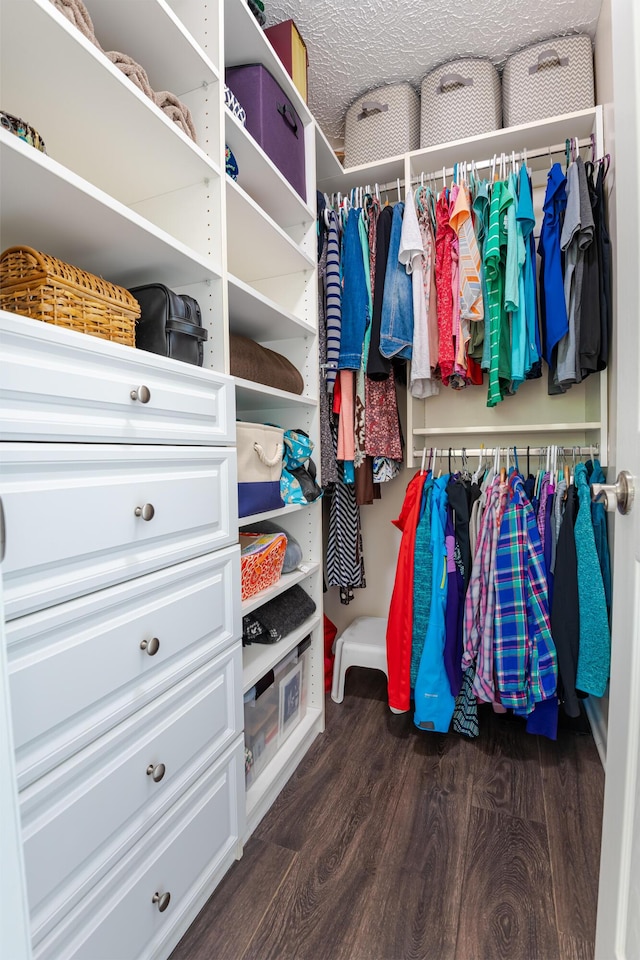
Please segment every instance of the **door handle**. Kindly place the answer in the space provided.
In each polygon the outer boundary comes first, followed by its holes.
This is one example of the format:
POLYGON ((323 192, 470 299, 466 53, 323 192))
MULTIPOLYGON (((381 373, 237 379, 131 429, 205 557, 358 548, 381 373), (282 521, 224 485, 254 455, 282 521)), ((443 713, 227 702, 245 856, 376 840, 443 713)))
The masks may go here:
POLYGON ((633 477, 627 470, 619 471, 615 484, 591 484, 591 497, 593 502, 604 501, 606 511, 613 512, 616 508, 624 516, 631 511, 634 500, 635 490, 633 477))

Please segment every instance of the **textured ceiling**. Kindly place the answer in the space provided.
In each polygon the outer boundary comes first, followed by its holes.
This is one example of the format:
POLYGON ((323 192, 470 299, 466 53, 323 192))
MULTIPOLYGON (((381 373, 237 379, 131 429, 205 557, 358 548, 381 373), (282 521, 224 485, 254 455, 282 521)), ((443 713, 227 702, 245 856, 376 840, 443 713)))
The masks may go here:
POLYGON ((292 17, 306 43, 309 57, 309 106, 334 147, 342 141, 345 111, 351 103, 370 88, 386 83, 408 80, 418 88, 424 75, 442 63, 463 56, 488 57, 500 66, 507 55, 528 44, 564 33, 587 32, 594 36, 602 0, 400 0, 278 0, 265 0, 267 26, 292 17))

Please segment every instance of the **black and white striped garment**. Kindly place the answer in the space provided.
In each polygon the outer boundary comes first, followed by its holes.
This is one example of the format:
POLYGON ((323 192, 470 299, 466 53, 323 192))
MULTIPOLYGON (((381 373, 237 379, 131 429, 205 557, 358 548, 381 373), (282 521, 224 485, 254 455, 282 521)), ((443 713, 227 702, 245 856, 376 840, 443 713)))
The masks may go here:
POLYGON ((340 238, 336 213, 332 210, 329 215, 329 229, 327 241, 327 258, 325 284, 326 308, 327 347, 326 368, 326 390, 332 395, 335 384, 341 340, 341 320, 342 316, 341 305, 340 260, 340 238))
POLYGON ((353 599, 353 588, 362 588, 366 587, 360 513, 356 500, 355 484, 345 484, 340 480, 329 488, 330 499, 328 540, 326 564, 328 585, 340 587, 340 598, 342 603, 347 604, 353 599))

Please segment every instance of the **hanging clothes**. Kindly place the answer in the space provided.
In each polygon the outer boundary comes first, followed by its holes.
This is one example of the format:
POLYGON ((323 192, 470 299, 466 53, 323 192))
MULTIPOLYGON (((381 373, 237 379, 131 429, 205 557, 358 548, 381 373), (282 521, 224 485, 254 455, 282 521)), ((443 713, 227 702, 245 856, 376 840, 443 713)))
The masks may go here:
POLYGON ((415 690, 416 681, 430 617, 432 595, 433 557, 431 538, 433 477, 430 472, 425 479, 422 494, 422 500, 414 545, 413 602, 413 613, 410 682, 412 690, 415 690))
POLYGON ((489 325, 490 361, 487 406, 492 407, 498 404, 503 398, 505 390, 511 380, 509 331, 507 315, 504 306, 504 266, 506 255, 507 235, 505 225, 505 217, 509 206, 513 203, 513 199, 503 183, 497 181, 492 188, 489 225, 489 230, 484 250, 486 279, 489 304, 489 325))
POLYGON ((338 370, 358 370, 361 362, 365 332, 369 322, 368 306, 369 298, 365 275, 359 227, 360 211, 352 208, 349 211, 342 246, 342 272, 343 280, 341 336, 340 353, 338 363, 338 370))
MULTIPOLYGON (((612 597, 612 588, 610 558, 608 542, 606 510, 604 503, 600 500, 591 504, 591 509, 595 543, 601 570, 607 610, 611 611, 612 597)), ((592 486, 593 483, 604 484, 606 479, 598 458, 592 461, 587 461, 586 465, 589 482, 592 486)))
POLYGON ((567 495, 556 547, 555 586, 551 610, 551 628, 557 651, 560 677, 559 692, 561 702, 567 716, 576 718, 580 715, 580 707, 576 689, 576 679, 580 635, 577 555, 575 539, 575 523, 578 512, 578 500, 575 485, 571 484, 567 489, 567 495))
MULTIPOLYGON (((332 407, 333 396, 328 392, 326 377, 329 371, 328 362, 328 340, 326 304, 329 298, 328 293, 327 267, 329 258, 330 244, 328 239, 323 244, 318 266, 318 343, 320 371, 325 373, 324 384, 321 377, 319 402, 321 473, 323 485, 338 481, 338 475, 333 433, 334 425, 332 407)), ((335 378, 335 368, 333 374, 335 378)))
POLYGON ((527 169, 523 163, 519 174, 517 218, 522 234, 525 247, 525 261, 523 270, 524 290, 524 305, 526 321, 526 353, 525 372, 527 379, 538 379, 541 375, 541 347, 536 289, 536 262, 534 230, 535 224, 531 181, 527 169))
POLYGON ((332 394, 337 373, 341 339, 342 293, 340 269, 340 242, 338 230, 338 222, 336 213, 332 210, 329 215, 329 227, 326 245, 325 292, 326 314, 326 357, 324 369, 326 390, 332 394))
POLYGON ((438 362, 443 383, 447 385, 454 370, 452 265, 452 247, 455 234, 449 223, 449 205, 445 190, 443 190, 436 204, 436 282, 439 343, 438 362))
POLYGON ((446 630, 445 619, 447 588, 447 554, 445 538, 446 512, 447 505, 446 488, 449 476, 445 475, 434 482, 432 497, 431 548, 433 555, 432 597, 429 622, 422 652, 415 690, 415 705, 414 722, 419 728, 446 733, 451 723, 455 706, 455 699, 451 692, 443 657, 446 630))
POLYGON ((609 677, 610 651, 610 634, 602 575, 596 547, 591 515, 591 497, 585 464, 577 464, 575 470, 575 481, 578 493, 579 507, 575 527, 575 534, 578 574, 580 622, 579 652, 576 685, 578 689, 599 697, 604 695, 609 677))
POLYGON ((543 335, 544 357, 551 368, 553 364, 553 352, 556 345, 568 333, 568 321, 564 290, 560 240, 562 228, 562 218, 567 204, 566 191, 566 179, 559 164, 555 162, 548 173, 546 193, 543 208, 544 214, 538 248, 541 259, 540 280, 540 301, 543 335))
POLYGON ((385 278, 381 320, 380 343, 380 353, 388 358, 411 359, 413 338, 413 303, 412 280, 399 260, 399 253, 405 204, 401 202, 394 205, 390 243, 385 278))
POLYGON ((347 484, 339 480, 330 491, 328 538, 326 564, 328 585, 339 586, 341 602, 347 604, 353 599, 353 588, 366 588, 363 547, 360 520, 360 512, 356 502, 355 488, 353 484, 347 484))
POLYGON ((414 548, 426 474, 418 471, 409 482, 399 517, 393 523, 402 533, 386 631, 388 670, 388 701, 390 707, 400 712, 409 712, 411 687, 410 682, 411 656, 412 652, 414 548))

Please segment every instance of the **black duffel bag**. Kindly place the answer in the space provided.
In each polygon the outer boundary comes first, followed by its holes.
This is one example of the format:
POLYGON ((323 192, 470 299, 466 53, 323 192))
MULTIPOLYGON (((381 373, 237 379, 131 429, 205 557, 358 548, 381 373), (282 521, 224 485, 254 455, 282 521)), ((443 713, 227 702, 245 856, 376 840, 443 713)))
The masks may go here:
POLYGON ((177 294, 163 284, 155 283, 132 288, 130 292, 140 304, 142 316, 136 321, 135 342, 136 347, 151 352, 203 367, 203 342, 208 339, 208 333, 202 326, 200 306, 196 300, 190 296, 177 294))

